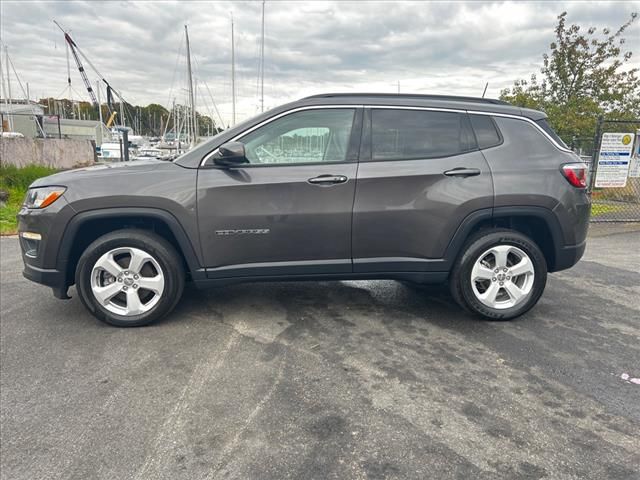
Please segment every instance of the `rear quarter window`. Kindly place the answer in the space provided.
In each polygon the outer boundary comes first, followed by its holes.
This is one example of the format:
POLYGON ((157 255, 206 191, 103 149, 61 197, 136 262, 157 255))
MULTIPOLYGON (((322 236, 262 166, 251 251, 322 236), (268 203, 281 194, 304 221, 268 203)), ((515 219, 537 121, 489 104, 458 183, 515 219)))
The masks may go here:
POLYGON ((501 144, 503 140, 501 135, 497 128, 494 121, 490 115, 477 115, 473 114, 469 116, 473 127, 479 148, 482 149, 493 147, 501 144))
POLYGON ((567 146, 551 127, 546 118, 535 121, 551 138, 552 138, 561 146, 565 148, 569 148, 567 146))
POLYGON ((529 162, 529 164, 534 164, 539 161, 546 162, 551 158, 557 159, 558 150, 551 140, 547 137, 537 128, 526 120, 522 119, 495 117, 494 120, 499 130, 504 138, 504 142, 500 150, 512 158, 512 161, 520 160, 529 162))

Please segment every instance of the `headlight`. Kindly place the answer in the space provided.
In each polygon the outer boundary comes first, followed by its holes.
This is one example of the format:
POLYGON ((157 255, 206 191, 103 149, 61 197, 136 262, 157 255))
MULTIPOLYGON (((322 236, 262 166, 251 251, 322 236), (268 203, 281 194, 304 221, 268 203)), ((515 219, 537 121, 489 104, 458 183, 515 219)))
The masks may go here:
POLYGON ((66 188, 58 186, 53 186, 49 187, 30 188, 28 191, 25 199, 24 206, 28 208, 39 209, 47 207, 53 203, 65 192, 66 188))

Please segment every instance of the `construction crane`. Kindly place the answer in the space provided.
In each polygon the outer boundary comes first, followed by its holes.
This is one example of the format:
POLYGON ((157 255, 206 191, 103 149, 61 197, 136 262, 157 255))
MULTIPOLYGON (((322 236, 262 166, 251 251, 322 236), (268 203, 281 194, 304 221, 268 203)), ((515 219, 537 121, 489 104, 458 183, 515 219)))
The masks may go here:
MULTIPOLYGON (((54 23, 63 31, 65 39, 70 50, 72 54, 77 66, 86 88, 91 98, 91 100, 94 106, 98 106, 98 102, 95 93, 87 76, 86 72, 78 54, 77 46, 73 40, 68 33, 64 31, 60 25, 54 20, 54 23)), ((70 84, 70 74, 68 71, 68 81, 70 84)))
MULTIPOLYGON (((131 116, 124 99, 119 92, 114 89, 105 78, 97 69, 89 59, 57 21, 53 20, 56 25, 64 34, 67 45, 73 54, 75 60, 88 92, 94 105, 98 104, 94 91, 88 79, 80 58, 82 58, 106 86, 107 100, 107 106, 110 113, 114 110, 112 106, 112 99, 114 94, 120 102, 120 120, 124 126, 125 118, 125 114, 131 116)), ((69 62, 67 57, 68 81, 70 85, 69 62)))

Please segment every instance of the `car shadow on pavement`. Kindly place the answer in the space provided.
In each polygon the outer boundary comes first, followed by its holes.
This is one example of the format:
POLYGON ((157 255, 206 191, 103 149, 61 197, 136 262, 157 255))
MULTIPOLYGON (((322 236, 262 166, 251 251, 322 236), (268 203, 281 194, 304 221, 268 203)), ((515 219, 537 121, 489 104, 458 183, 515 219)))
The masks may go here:
POLYGON ((466 329, 489 323, 465 311, 455 303, 445 285, 422 285, 403 282, 381 280, 377 281, 355 281, 250 283, 203 290, 186 289, 183 298, 173 313, 158 324, 160 325, 206 318, 224 322, 230 317, 238 321, 248 322, 271 321, 283 321, 290 322, 297 317, 312 317, 320 320, 331 318, 335 321, 352 322, 358 318, 379 318, 383 324, 397 326, 408 325, 416 320, 448 328, 466 329))

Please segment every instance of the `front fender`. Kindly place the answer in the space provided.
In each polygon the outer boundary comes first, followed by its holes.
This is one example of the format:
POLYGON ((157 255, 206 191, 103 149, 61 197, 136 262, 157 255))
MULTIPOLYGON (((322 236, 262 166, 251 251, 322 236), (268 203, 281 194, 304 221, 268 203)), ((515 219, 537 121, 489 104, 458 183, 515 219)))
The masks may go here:
POLYGON ((119 218, 126 218, 135 219, 148 218, 163 222, 171 230, 181 249, 190 271, 195 272, 201 268, 201 263, 197 254, 198 250, 185 231, 182 225, 175 216, 165 210, 145 207, 117 207, 81 212, 74 216, 67 225, 58 249, 56 267, 59 271, 64 271, 69 260, 75 239, 82 226, 91 221, 119 218))

